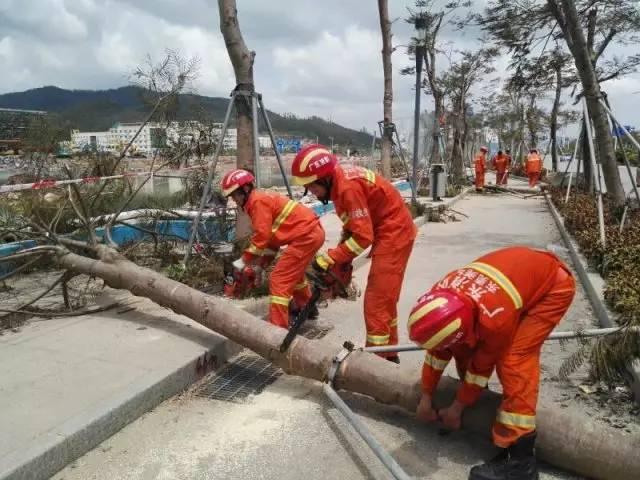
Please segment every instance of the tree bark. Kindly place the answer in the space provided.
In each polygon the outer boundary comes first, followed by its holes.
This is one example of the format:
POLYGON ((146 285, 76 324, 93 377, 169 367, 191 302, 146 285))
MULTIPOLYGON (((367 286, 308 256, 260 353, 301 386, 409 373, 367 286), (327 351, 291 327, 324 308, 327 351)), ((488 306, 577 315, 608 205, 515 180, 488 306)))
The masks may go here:
MULTIPOLYGON (((331 339, 311 340, 298 336, 285 354, 278 351, 286 331, 261 320, 216 297, 200 292, 151 270, 137 266, 109 248, 99 245, 96 250, 100 259, 93 259, 61 250, 57 259, 60 266, 76 273, 83 273, 102 278, 109 287, 128 290, 135 295, 144 297, 187 317, 252 350, 281 367, 288 373, 324 382, 334 356, 343 348, 331 339)), ((543 401, 538 409, 537 424, 537 451, 540 458, 559 467, 598 479, 640 478, 640 439, 623 436, 616 430, 592 423, 589 419, 558 409, 556 404, 545 405, 543 401)), ((382 403, 397 405, 411 412, 415 411, 421 395, 419 371, 408 371, 377 356, 354 350, 341 365, 336 378, 336 388, 370 396, 382 403)), ((463 418, 463 428, 489 437, 494 416, 499 402, 499 395, 486 391, 476 406, 467 410, 463 418)), ((454 397, 459 381, 446 377, 441 380, 435 400, 436 406, 442 406, 454 397)))
POLYGON ((582 26, 579 19, 574 0, 560 0, 561 10, 556 0, 546 0, 563 32, 565 39, 573 57, 587 103, 588 109, 594 125, 597 148, 608 194, 617 206, 625 204, 625 195, 615 157, 613 145, 606 113, 599 101, 602 95, 597 77, 582 26))
POLYGON ((558 168, 557 141, 558 116, 562 87, 562 65, 560 64, 555 65, 556 72, 556 81, 555 96, 551 114, 550 127, 551 154, 552 156, 552 171, 556 172, 558 168))
MULTIPOLYGON (((251 92, 255 91, 253 76, 253 67, 255 52, 248 49, 242 36, 237 15, 236 0, 218 0, 220 23, 220 27, 230 59, 234 69, 237 90, 251 92)), ((236 163, 239 168, 249 168, 255 171, 254 158, 253 123, 250 97, 237 96, 235 104, 237 123, 237 158, 236 163)))
POLYGON ((527 125, 529 132, 529 148, 537 148, 537 121, 535 117, 536 115, 535 102, 536 96, 532 94, 530 97, 530 99, 526 114, 527 121, 527 125))
POLYGON ((584 176, 584 186, 587 191, 593 193, 594 189, 593 175, 593 171, 590 154, 590 147, 587 135, 586 134, 586 128, 590 128, 587 122, 583 121, 583 127, 585 134, 581 136, 581 141, 582 157, 584 176))
POLYGON ((392 66, 392 47, 391 43, 392 39, 391 26, 388 11, 388 0, 378 0, 379 17, 382 36, 382 56, 384 80, 383 112, 384 124, 381 141, 381 153, 382 173, 384 177, 391 178, 391 169, 392 147, 393 142, 392 131, 389 125, 393 122, 392 107, 393 103, 392 66))

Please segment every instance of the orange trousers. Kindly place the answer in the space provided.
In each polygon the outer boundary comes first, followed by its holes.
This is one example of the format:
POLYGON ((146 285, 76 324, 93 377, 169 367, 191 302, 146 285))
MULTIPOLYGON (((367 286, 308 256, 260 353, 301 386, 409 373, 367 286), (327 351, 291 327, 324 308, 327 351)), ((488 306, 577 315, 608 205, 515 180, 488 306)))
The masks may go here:
POLYGON ((269 286, 270 290, 270 301, 269 318, 270 322, 283 328, 289 328, 289 306, 292 298, 298 308, 303 307, 309 300, 311 296, 311 291, 305 275, 305 270, 314 257, 316 253, 324 244, 325 232, 319 224, 309 232, 301 232, 299 239, 288 245, 277 262, 270 276, 269 286))
MULTIPOLYGON (((401 249, 390 249, 380 252, 380 248, 376 248, 372 260, 364 297, 364 313, 367 333, 366 340, 366 346, 398 345, 397 325, 398 321, 397 306, 399 299, 404 275, 413 245, 413 241, 401 249)), ((397 352, 378 354, 383 357, 396 356, 397 352)))
POLYGON ((496 171, 496 185, 505 185, 507 184, 507 180, 508 174, 506 171, 496 171))
MULTIPOLYGON (((570 273, 560 267, 557 273, 555 283, 546 295, 524 315, 514 335, 512 343, 504 355, 497 363, 497 373, 503 388, 503 398, 493 428, 493 441, 499 447, 506 448, 516 442, 518 438, 535 430, 535 419, 539 387, 540 367, 540 353, 544 341, 558 324, 570 306, 575 293, 575 282, 570 273)), ((473 354, 472 349, 455 355, 456 367, 460 378, 464 378, 467 365, 473 354)))
POLYGON ((481 190, 484 188, 485 180, 485 172, 476 170, 475 173, 475 184, 476 190, 481 190))
POLYGON ((530 172, 529 174, 528 172, 529 183, 529 187, 535 187, 537 184, 539 180, 540 176, 540 172, 530 172))

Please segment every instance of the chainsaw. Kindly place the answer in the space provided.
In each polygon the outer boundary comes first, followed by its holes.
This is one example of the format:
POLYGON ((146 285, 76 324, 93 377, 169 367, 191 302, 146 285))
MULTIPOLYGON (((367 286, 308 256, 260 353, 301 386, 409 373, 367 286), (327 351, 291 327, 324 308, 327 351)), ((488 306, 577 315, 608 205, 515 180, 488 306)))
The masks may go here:
POLYGON ((309 313, 317 307, 317 303, 323 298, 348 297, 348 292, 347 288, 351 281, 353 268, 350 262, 346 264, 336 265, 323 272, 312 270, 306 273, 307 277, 310 281, 311 285, 312 294, 310 299, 305 306, 294 315, 292 321, 290 321, 289 330, 279 349, 282 354, 286 351, 296 336, 301 327, 309 317, 309 313))

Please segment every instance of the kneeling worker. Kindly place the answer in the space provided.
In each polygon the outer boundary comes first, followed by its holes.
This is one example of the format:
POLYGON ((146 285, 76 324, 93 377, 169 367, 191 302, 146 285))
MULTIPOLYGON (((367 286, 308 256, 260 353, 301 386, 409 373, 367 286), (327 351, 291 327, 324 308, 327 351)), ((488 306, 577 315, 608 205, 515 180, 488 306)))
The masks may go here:
POLYGON ((282 246, 287 246, 270 275, 269 287, 270 293, 269 319, 271 323, 284 328, 289 327, 289 306, 292 296, 297 309, 303 308, 311 297, 311 291, 305 276, 306 267, 312 262, 316 253, 324 245, 325 234, 318 217, 312 210, 278 193, 256 190, 254 176, 247 170, 237 169, 227 173, 222 180, 221 186, 224 197, 231 196, 237 205, 249 215, 254 233, 251 238, 250 244, 241 257, 233 263, 234 268, 241 270, 258 259, 267 249, 276 251, 282 246))
POLYGON ((540 371, 540 351, 545 340, 567 312, 575 293, 575 282, 567 266, 550 252, 523 247, 511 247, 492 252, 461 268, 450 273, 423 295, 412 309, 408 324, 409 338, 427 350, 422 372, 422 398, 417 410, 418 419, 427 422, 439 420, 448 428, 459 429, 464 409, 474 404, 487 384, 495 367, 503 389, 503 397, 493 428, 493 442, 503 450, 495 459, 471 469, 469 480, 538 480, 538 472, 534 452, 536 433, 535 420, 540 371), (449 407, 436 411, 432 406, 432 397, 443 371, 453 357, 462 382, 455 400, 449 407))

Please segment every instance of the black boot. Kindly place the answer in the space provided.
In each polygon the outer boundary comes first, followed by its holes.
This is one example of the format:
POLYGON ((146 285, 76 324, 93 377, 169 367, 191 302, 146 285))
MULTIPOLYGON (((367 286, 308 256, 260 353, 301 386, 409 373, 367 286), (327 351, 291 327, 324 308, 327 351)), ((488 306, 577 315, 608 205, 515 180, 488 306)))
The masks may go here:
POLYGON ((469 480, 539 480, 537 464, 535 457, 534 447, 536 435, 534 431, 534 433, 519 438, 516 443, 501 452, 498 456, 486 463, 481 465, 475 466, 470 470, 469 480))

